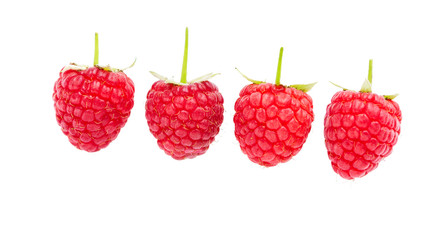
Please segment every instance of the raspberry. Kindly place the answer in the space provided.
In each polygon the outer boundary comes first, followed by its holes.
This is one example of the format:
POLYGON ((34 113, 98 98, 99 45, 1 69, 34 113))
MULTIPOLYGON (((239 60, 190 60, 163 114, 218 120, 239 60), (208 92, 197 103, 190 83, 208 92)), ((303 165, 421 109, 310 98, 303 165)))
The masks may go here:
POLYGON ((235 104, 235 113, 234 118, 236 139, 239 141, 242 152, 253 162, 266 167, 270 167, 288 161, 300 151, 307 138, 311 128, 311 124, 314 120, 313 105, 311 97, 306 92, 315 84, 286 86, 280 85, 281 60, 283 52, 283 47, 280 51, 278 70, 276 84, 264 83, 250 79, 242 74, 246 78, 253 83, 246 86, 241 90, 240 95, 235 104))
MULTIPOLYGON (((398 137, 400 133, 401 116, 401 112, 398 104, 391 99, 391 96, 382 96, 372 93, 370 89, 370 84, 365 83, 363 92, 347 91, 340 91, 335 94, 327 108, 324 123, 324 129, 325 143, 332 166, 335 172, 345 179, 352 179, 362 177, 377 168, 380 161, 391 154, 393 146, 397 143, 398 137)), ((371 59, 369 70, 369 80, 371 83, 372 61, 371 59)))
POLYGON ((187 158, 193 158, 206 152, 218 133, 223 120, 223 98, 218 89, 214 84, 208 81, 199 82, 188 85, 177 85, 160 80, 154 83, 147 95, 146 108, 146 117, 150 131, 157 140, 159 147, 175 159, 179 160, 187 158))
POLYGON ((218 74, 208 74, 187 83, 186 76, 188 45, 188 29, 186 29, 186 38, 185 45, 183 69, 180 83, 176 83, 158 74, 151 72, 155 77, 161 79, 153 84, 147 95, 147 100, 145 106, 146 112, 145 114, 150 131, 157 140, 158 146, 167 154, 177 160, 189 158, 193 158, 206 152, 218 133, 223 120, 223 98, 217 87, 212 83, 206 80, 218 74))
POLYGON ((134 103, 133 99, 134 95, 134 85, 131 79, 124 74, 121 70, 99 67, 96 60, 93 67, 79 66, 75 64, 71 64, 65 67, 61 70, 59 78, 55 83, 53 97, 57 123, 61 126, 62 131, 73 145, 79 149, 90 152, 94 152, 104 148, 112 141, 116 138, 120 131, 127 121, 134 103))

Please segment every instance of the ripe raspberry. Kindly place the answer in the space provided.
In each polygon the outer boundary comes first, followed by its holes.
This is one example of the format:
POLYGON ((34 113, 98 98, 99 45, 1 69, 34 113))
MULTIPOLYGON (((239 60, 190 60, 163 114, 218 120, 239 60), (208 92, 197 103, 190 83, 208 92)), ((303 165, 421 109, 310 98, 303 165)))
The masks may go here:
POLYGON ((134 85, 131 79, 125 75, 121 70, 99 67, 97 63, 98 48, 96 48, 94 66, 90 67, 73 64, 68 65, 61 70, 59 78, 55 83, 53 97, 57 122, 61 127, 62 132, 67 135, 70 142, 79 149, 90 152, 94 152, 104 148, 112 141, 116 138, 120 131, 127 121, 134 103, 133 99, 134 95, 134 85))
POLYGON ((381 160, 391 154, 393 146, 397 143, 398 137, 400 133, 401 113, 399 105, 390 98, 397 96, 381 96, 371 92, 372 70, 372 61, 370 59, 369 76, 362 89, 362 92, 348 91, 341 91, 336 93, 327 107, 324 124, 324 133, 326 146, 331 163, 335 172, 345 179, 351 179, 364 176, 376 168, 381 160))
POLYGON ((223 100, 222 96, 215 85, 208 81, 199 82, 188 85, 177 85, 160 80, 154 83, 147 95, 146 108, 146 117, 150 131, 157 140, 158 146, 169 155, 178 160, 189 158, 193 158, 206 152, 218 133, 223 120, 223 100))
POLYGON ((235 129, 235 135, 240 144, 241 149, 249 158, 253 162, 266 167, 270 167, 288 161, 300 151, 309 134, 314 117, 312 98, 305 92, 312 88, 315 84, 286 86, 280 85, 280 81, 281 61, 283 52, 283 48, 280 49, 279 61, 276 84, 264 83, 250 79, 243 75, 245 78, 254 83, 244 87, 241 91, 240 95, 235 104, 235 113, 234 117, 235 129))
POLYGON ((208 74, 192 81, 188 84, 186 78, 186 73, 188 46, 188 29, 186 29, 186 35, 183 70, 180 83, 175 83, 160 75, 153 72, 151 73, 160 80, 154 83, 147 95, 147 100, 145 106, 146 112, 145 114, 150 131, 157 140, 159 147, 176 160, 181 160, 187 158, 193 158, 206 152, 218 133, 223 120, 223 98, 217 87, 212 83, 206 80, 218 74, 208 74))

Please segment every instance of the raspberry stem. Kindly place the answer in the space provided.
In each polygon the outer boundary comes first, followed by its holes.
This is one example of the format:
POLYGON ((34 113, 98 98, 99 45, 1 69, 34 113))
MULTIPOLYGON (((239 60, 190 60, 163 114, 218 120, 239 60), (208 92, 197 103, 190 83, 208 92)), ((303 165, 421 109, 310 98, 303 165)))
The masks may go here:
POLYGON ((186 82, 187 84, 187 68, 188 50, 188 27, 186 27, 185 38, 185 43, 184 52, 183 63, 182 67, 181 78, 180 82, 185 84, 186 82))
POLYGON ((95 33, 95 46, 94 57, 94 61, 93 65, 96 66, 98 65, 99 53, 98 37, 98 33, 95 33))
POLYGON ((368 78, 369 81, 372 85, 372 71, 373 59, 371 59, 370 58, 369 63, 368 78))
POLYGON ((373 60, 371 59, 370 58, 369 63, 368 78, 365 80, 360 91, 361 92, 371 93, 372 91, 372 70, 373 60))
POLYGON ((283 47, 280 48, 278 63, 276 78, 275 85, 280 85, 281 71, 282 60, 283 52, 283 47))

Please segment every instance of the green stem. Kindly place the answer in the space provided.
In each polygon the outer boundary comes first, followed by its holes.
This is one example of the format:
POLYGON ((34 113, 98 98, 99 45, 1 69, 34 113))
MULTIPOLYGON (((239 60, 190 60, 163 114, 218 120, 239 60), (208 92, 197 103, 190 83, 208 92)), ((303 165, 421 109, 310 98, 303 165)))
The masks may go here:
POLYGON ((276 78, 275 84, 278 85, 280 85, 281 71, 282 60, 283 52, 283 47, 280 48, 278 63, 276 78))
POLYGON ((94 66, 97 66, 98 65, 99 53, 98 37, 98 33, 95 33, 95 44, 94 59, 94 66))
POLYGON ((371 93, 372 91, 372 66, 373 60, 371 59, 370 58, 369 63, 368 78, 364 81, 361 89, 360 92, 371 93))
POLYGON ((187 83, 187 67, 188 49, 188 27, 186 28, 185 37, 185 45, 184 52, 183 63, 182 67, 181 78, 180 82, 183 83, 187 83))
POLYGON ((373 59, 370 59, 369 62, 368 78, 368 80, 372 85, 372 71, 373 59))

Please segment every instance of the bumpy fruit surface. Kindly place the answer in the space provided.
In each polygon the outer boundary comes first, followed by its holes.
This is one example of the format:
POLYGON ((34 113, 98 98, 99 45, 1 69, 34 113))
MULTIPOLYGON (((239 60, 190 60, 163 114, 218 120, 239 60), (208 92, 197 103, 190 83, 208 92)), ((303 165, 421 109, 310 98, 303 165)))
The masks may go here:
POLYGON ((267 83, 260 84, 251 84, 244 87, 240 93, 240 95, 235 104, 235 112, 234 118, 235 128, 235 135, 240 144, 241 150, 248 156, 251 161, 263 166, 270 167, 289 160, 300 151, 307 138, 311 128, 311 124, 314 120, 313 105, 311 97, 304 92, 294 88, 267 83))
POLYGON ((97 67, 90 67, 84 70, 69 69, 60 71, 59 79, 55 82, 53 97, 56 114, 56 119, 62 130, 72 144, 78 148, 90 152, 94 152, 104 148, 117 137, 121 129, 126 123, 134 103, 133 99, 134 95, 134 85, 131 79, 126 74, 121 71, 114 72, 103 70, 97 67))
POLYGON ((147 120, 150 131, 157 140, 159 147, 175 159, 180 160, 187 158, 193 158, 206 152, 218 133, 223 120, 223 98, 215 84, 208 81, 199 82, 183 85, 178 85, 161 80, 154 83, 147 95, 147 99, 145 107, 146 111, 145 115, 147 120))
POLYGON ((397 103, 382 96, 372 93, 368 93, 349 91, 340 91, 334 95, 331 102, 327 107, 324 123, 324 133, 326 146, 334 171, 342 177, 346 179, 351 179, 364 176, 376 168, 381 160, 391 154, 393 146, 397 143, 398 137, 400 133, 401 116, 401 112, 397 103))

